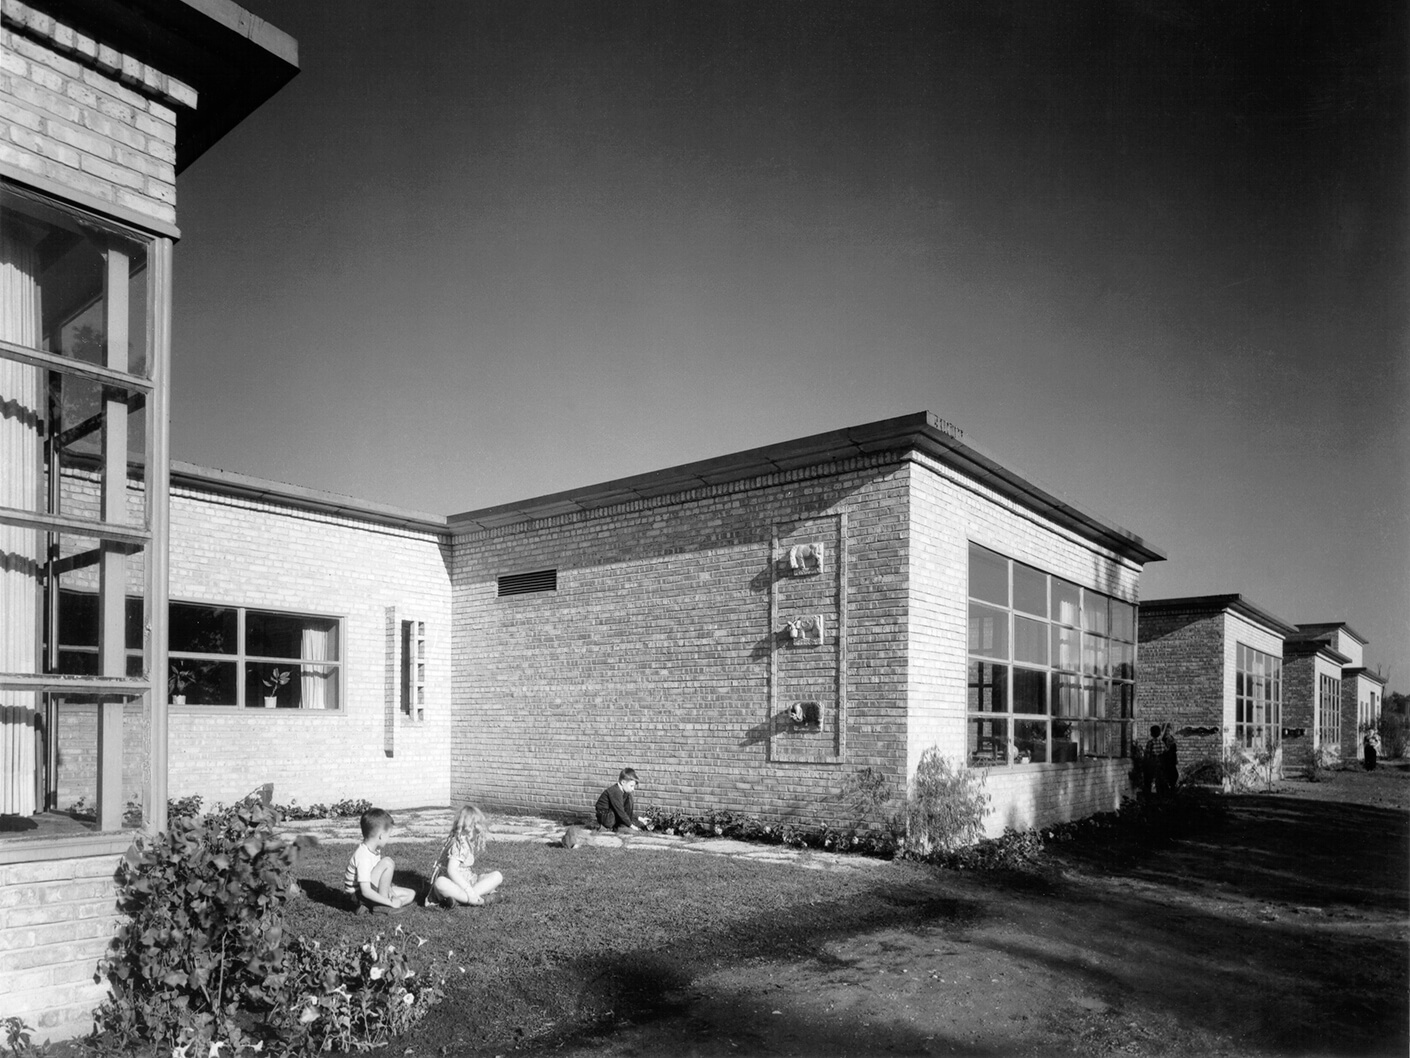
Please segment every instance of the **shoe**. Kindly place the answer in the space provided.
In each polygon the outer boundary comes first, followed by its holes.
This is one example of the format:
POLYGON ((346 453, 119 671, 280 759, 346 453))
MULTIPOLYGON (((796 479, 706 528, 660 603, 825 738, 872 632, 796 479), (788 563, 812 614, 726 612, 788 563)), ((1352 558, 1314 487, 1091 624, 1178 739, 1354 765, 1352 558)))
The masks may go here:
POLYGON ((359 902, 356 906, 354 913, 356 915, 361 916, 370 914, 371 909, 366 904, 359 902))
POLYGON ((375 915, 397 915, 402 913, 405 909, 407 905, 402 905, 394 907, 383 905, 377 905, 371 909, 371 913, 375 915))

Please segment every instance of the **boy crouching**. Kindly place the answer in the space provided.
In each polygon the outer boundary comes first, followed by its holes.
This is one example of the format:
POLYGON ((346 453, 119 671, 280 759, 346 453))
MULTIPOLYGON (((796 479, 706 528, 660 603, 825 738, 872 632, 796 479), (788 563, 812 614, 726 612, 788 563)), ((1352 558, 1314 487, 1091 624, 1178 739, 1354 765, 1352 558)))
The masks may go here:
POLYGON ((392 884, 396 862, 390 857, 381 855, 381 850, 390 837, 394 824, 392 816, 384 809, 374 808, 362 814, 360 821, 363 840, 353 852, 345 874, 344 889, 355 905, 356 913, 397 914, 415 898, 414 890, 392 884))

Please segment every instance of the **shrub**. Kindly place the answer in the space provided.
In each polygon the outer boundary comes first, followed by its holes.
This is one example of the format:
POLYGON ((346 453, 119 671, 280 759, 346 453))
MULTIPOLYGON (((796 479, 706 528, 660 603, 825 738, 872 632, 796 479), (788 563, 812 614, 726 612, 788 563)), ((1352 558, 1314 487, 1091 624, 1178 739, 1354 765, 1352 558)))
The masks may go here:
POLYGON ((433 971, 421 974, 410 965, 406 953, 379 934, 356 950, 341 946, 327 948, 299 937, 289 945, 286 992, 291 1000, 274 1008, 271 1019, 286 1047, 295 1052, 312 1053, 366 1051, 379 1047, 414 1027, 444 995, 444 978, 433 971))
POLYGON ((813 848, 826 851, 847 852, 886 857, 893 856, 900 842, 892 830, 835 828, 826 826, 764 821, 754 816, 741 816, 723 810, 698 814, 656 807, 645 807, 641 813, 651 820, 650 829, 657 832, 687 836, 719 837, 799 848, 813 848))
POLYGON ((1337 770, 1341 765, 1340 747, 1323 745, 1318 747, 1311 757, 1307 775, 1309 781, 1315 782, 1324 780, 1329 772, 1337 770))
POLYGON ((408 983, 414 975, 394 945, 364 947, 360 952, 290 941, 283 930, 283 909, 290 893, 298 844, 274 833, 278 810, 255 799, 201 816, 186 798, 188 811, 173 812, 168 833, 141 837, 119 871, 119 907, 128 916, 98 970, 111 984, 111 994, 98 1009, 95 1029, 100 1047, 127 1054, 142 1051, 193 1055, 220 1050, 228 1056, 261 1051, 267 1042, 284 1054, 323 1049, 360 1050, 378 1045, 415 1022, 441 995, 433 981, 414 991, 408 983))
POLYGON ((1219 764, 1219 776, 1223 789, 1227 792, 1242 793, 1252 790, 1259 778, 1258 766, 1254 751, 1245 748, 1233 741, 1224 743, 1219 764))
POLYGON ((986 774, 982 771, 952 765, 934 746, 924 752, 916 769, 906 806, 907 847, 922 857, 936 850, 949 851, 978 840, 983 835, 983 822, 992 799, 985 788, 986 774))
POLYGON ((1389 712, 1381 712, 1379 731, 1382 742, 1382 755, 1390 759, 1399 759, 1405 757, 1407 746, 1407 740, 1410 735, 1410 722, 1404 714, 1389 712))
POLYGON ((283 970, 283 935, 280 911, 291 881, 296 846, 273 833, 274 813, 262 805, 246 803, 204 817, 183 813, 170 820, 170 830, 153 838, 142 836, 119 871, 119 906, 130 918, 118 931, 112 952, 101 961, 98 972, 108 978, 113 991, 97 1013, 98 1028, 123 1047, 152 1042, 162 1049, 201 1041, 226 1041, 238 1048, 246 1037, 236 1013, 267 1009, 278 996, 283 970))

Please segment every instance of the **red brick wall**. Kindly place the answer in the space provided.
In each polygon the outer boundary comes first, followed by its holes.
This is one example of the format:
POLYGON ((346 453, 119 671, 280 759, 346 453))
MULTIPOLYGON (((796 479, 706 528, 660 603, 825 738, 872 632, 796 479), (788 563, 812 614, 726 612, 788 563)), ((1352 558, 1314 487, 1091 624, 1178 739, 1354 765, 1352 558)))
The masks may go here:
POLYGON ((1182 771, 1205 760, 1219 760, 1224 742, 1232 736, 1232 697, 1226 697, 1225 612, 1183 613, 1142 609, 1139 616, 1137 666, 1137 735, 1144 744, 1152 724, 1174 723, 1176 730, 1187 727, 1215 727, 1219 732, 1207 736, 1179 735, 1179 760, 1182 771))

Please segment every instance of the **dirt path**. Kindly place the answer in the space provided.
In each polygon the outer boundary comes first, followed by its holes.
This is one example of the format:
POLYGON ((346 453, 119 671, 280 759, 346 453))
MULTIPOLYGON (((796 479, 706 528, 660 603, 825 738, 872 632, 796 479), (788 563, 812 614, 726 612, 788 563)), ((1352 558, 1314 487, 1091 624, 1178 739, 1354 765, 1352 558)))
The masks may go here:
POLYGON ((1286 784, 1283 793, 1219 799, 1221 810, 1183 832, 1162 834, 1113 827, 1049 849, 1049 865, 1039 874, 940 873, 933 885, 878 891, 877 899, 914 904, 913 924, 821 941, 804 956, 763 957, 726 965, 688 952, 643 969, 647 978, 680 982, 676 987, 621 991, 597 1033, 546 1041, 526 1051, 572 1055, 787 1055, 1128 1053, 1140 1055, 1407 1054, 1410 981, 1410 843, 1410 772, 1391 768, 1374 774, 1339 772, 1326 784, 1286 784))

